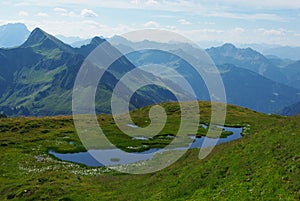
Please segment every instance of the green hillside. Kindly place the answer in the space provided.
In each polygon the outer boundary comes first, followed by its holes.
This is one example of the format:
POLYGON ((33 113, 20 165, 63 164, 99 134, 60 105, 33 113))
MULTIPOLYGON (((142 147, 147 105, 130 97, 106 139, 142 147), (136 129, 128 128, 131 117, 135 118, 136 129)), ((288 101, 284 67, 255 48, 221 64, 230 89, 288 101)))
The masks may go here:
MULTIPOLYGON (((203 160, 198 159, 199 150, 195 149, 189 151, 177 162, 164 170, 150 174, 138 175, 122 174, 102 167, 94 168, 58 160, 47 154, 49 149, 61 152, 75 152, 84 150, 75 131, 72 118, 67 116, 35 118, 0 118, 0 159, 1 163, 0 176, 0 200, 119 200, 300 200, 300 116, 292 117, 283 117, 258 113, 247 109, 229 105, 227 114, 226 125, 244 127, 243 138, 224 144, 218 145, 208 157, 203 160)), ((127 145, 134 142, 116 129, 110 115, 100 115, 98 119, 104 130, 110 131, 108 137, 117 145, 127 145)), ((166 133, 175 134, 178 127, 172 125, 178 123, 179 112, 177 103, 162 103, 168 115, 167 125, 160 135, 166 133)), ((148 116, 149 107, 132 112, 131 116, 137 125, 144 126, 148 116)), ((201 114, 200 121, 208 124, 210 117, 210 104, 201 102, 200 106, 201 114)), ((149 147, 162 146, 169 142, 163 142, 163 138, 157 138, 156 142, 149 147)), ((139 144, 130 144, 135 147, 139 144)))
MULTIPOLYGON (((41 116, 68 115, 72 115, 72 93, 75 80, 81 66, 88 55, 100 44, 105 40, 98 37, 93 38, 90 44, 82 46, 81 48, 74 48, 62 42, 53 36, 36 27, 31 33, 27 40, 21 46, 9 49, 0 49, 0 111, 9 116, 41 116)), ((106 72, 100 81, 97 88, 96 99, 96 109, 97 113, 110 113, 110 99, 115 86, 123 75, 136 67, 124 57, 122 57, 111 65, 109 71, 106 72)), ((173 95, 165 89, 152 87, 146 87, 136 92, 131 103, 131 108, 136 108, 164 101, 171 101, 175 100, 173 95)), ((142 73, 144 79, 156 80, 153 75, 142 73)), ((87 78, 87 83, 91 78, 87 78)))

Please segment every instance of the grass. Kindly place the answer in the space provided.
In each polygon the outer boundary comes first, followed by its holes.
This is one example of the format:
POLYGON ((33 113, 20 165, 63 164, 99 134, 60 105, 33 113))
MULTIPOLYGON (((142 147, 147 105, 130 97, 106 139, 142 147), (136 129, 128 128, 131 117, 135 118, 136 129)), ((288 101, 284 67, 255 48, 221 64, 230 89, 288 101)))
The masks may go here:
MULTIPOLYGON (((283 117, 258 113, 247 109, 229 105, 225 124, 229 126, 243 127, 243 138, 231 142, 218 145, 208 157, 202 160, 198 159, 199 150, 195 149, 189 151, 175 163, 165 169, 151 174, 137 175, 123 174, 103 167, 94 168, 58 160, 47 154, 49 149, 61 152, 77 152, 85 149, 82 145, 75 131, 72 118, 67 116, 35 118, 10 118, 0 119, 0 200, 144 200, 300 200, 300 117, 283 117)), ((164 103, 168 115, 167 124, 149 147, 162 146, 169 144, 166 134, 175 134, 179 120, 180 111, 175 103, 164 103)), ((102 115, 97 118, 104 130, 109 132, 108 137, 120 147, 124 149, 129 146, 140 146, 144 141, 133 140, 118 132, 110 115, 102 115)), ((149 107, 131 112, 135 124, 141 127, 148 125, 149 121, 148 115, 149 107)), ((210 104, 201 102, 200 106, 201 112, 200 122, 208 124, 210 120, 210 104)))

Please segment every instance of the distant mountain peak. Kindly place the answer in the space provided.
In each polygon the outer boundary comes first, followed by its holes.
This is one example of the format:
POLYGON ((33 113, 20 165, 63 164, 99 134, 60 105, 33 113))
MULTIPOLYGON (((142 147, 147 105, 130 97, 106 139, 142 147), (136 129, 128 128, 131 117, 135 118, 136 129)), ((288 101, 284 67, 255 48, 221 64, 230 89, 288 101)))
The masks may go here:
POLYGON ((225 43, 225 44, 221 46, 221 48, 226 49, 237 49, 233 44, 229 43, 225 43))
POLYGON ((35 28, 32 32, 32 34, 38 34, 43 33, 41 34, 46 34, 46 32, 45 32, 40 28, 39 27, 35 28))
POLYGON ((27 29, 26 25, 22 23, 7 23, 9 24, 2 25, 0 29, 2 28, 3 29, 10 27, 15 27, 27 29))
POLYGON ((102 42, 106 40, 100 37, 97 36, 95 37, 91 40, 90 44, 94 45, 98 45, 102 43, 102 42))
POLYGON ((132 43, 132 42, 123 37, 118 35, 115 35, 109 39, 110 43, 116 44, 120 44, 127 45, 132 43))
POLYGON ((48 37, 49 37, 49 35, 41 29, 39 28, 35 28, 31 33, 28 38, 22 46, 23 47, 27 47, 34 46, 42 42, 48 37))
POLYGON ((51 49, 58 48, 65 51, 69 52, 73 52, 73 49, 68 45, 64 43, 55 37, 47 33, 41 29, 39 28, 35 28, 31 33, 28 38, 23 45, 20 46, 24 48, 27 47, 38 47, 41 49, 51 49))
POLYGON ((8 24, 7 24, 0 26, 0 47, 9 48, 15 47, 21 45, 28 37, 30 33, 25 24, 19 23, 10 23, 8 24))
MULTIPOLYGON (((217 47, 213 47, 208 49, 205 49, 209 52, 213 51, 217 51, 221 54, 229 54, 227 53, 236 54, 246 54, 247 56, 255 54, 255 55, 259 55, 263 57, 265 57, 262 54, 251 48, 250 47, 246 48, 239 48, 234 45, 230 43, 226 43, 221 46, 217 47)), ((229 56, 234 56, 232 55, 226 55, 229 56)))

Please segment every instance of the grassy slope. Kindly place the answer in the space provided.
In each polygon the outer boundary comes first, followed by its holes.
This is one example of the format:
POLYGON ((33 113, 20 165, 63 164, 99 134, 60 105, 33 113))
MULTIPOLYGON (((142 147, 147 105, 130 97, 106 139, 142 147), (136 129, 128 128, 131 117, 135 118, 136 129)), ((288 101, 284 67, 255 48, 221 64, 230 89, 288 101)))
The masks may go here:
MULTIPOLYGON (((188 151, 178 162, 163 170, 155 173, 144 175, 128 175, 110 171, 105 168, 89 168, 80 165, 56 160, 45 153, 50 148, 67 152, 83 150, 74 128, 71 117, 27 118, 0 119, 0 159, 1 163, 0 176, 0 200, 11 198, 18 200, 167 200, 300 200, 300 194, 300 117, 289 118, 276 116, 269 116, 233 106, 229 106, 226 124, 246 126, 250 124, 250 128, 242 139, 217 146, 207 158, 201 161, 197 158, 198 150, 188 151), (74 141, 76 145, 70 145, 68 141, 74 141)), ((201 122, 209 122, 209 105, 201 102, 201 122)), ((133 112, 132 116, 138 125, 143 124, 141 119, 147 112, 147 108, 133 112)), ((114 130, 110 127, 111 117, 107 115, 98 117, 107 130, 114 130)), ((176 104, 164 104, 172 112, 171 119, 177 114, 176 104)))

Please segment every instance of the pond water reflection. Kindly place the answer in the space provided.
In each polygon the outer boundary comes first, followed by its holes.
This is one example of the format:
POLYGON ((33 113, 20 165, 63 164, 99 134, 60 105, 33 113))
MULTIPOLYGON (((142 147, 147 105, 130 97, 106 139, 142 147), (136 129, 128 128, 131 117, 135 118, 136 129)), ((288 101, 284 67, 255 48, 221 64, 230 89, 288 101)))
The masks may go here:
MULTIPOLYGON (((73 162, 83 164, 87 166, 95 167, 104 166, 95 159, 91 155, 91 154, 100 158, 103 159, 107 158, 108 155, 111 158, 104 161, 106 165, 121 165, 133 163, 140 161, 152 159, 156 153, 160 153, 167 150, 165 149, 153 148, 143 152, 135 152, 135 157, 128 157, 125 152, 116 149, 90 150, 86 152, 72 153, 58 153, 50 150, 49 153, 50 154, 61 160, 73 162)), ((219 144, 235 140, 242 137, 241 132, 242 134, 242 128, 228 127, 221 127, 225 130, 233 133, 225 138, 219 138, 217 144, 219 144)), ((198 148, 205 148, 210 145, 210 141, 213 143, 216 139, 205 137, 197 138, 194 136, 190 136, 194 141, 189 145, 189 149, 198 148), (208 140, 206 147, 202 146, 204 140, 208 140)), ((187 147, 180 147, 172 149, 174 150, 187 149, 187 147)), ((142 140, 148 140, 143 138, 142 140)), ((206 125, 201 125, 204 127, 206 125)), ((138 138, 134 140, 139 140, 138 138)))

